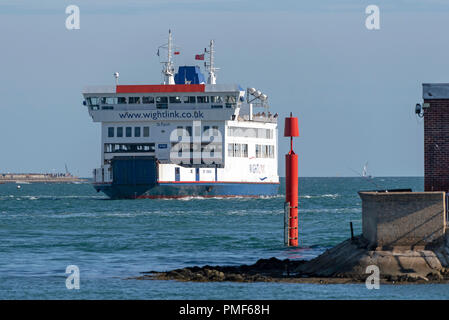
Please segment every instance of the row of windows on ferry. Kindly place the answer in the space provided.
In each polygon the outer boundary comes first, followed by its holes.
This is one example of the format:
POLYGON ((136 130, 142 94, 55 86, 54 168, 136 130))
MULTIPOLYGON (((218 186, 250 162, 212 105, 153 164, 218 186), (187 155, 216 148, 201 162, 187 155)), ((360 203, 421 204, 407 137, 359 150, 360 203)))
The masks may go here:
POLYGON ((273 137, 273 129, 254 128, 236 127, 229 127, 228 130, 228 136, 240 137, 257 138, 272 139, 273 137))
MULTIPOLYGON (((193 143, 172 143, 172 147, 171 151, 178 152, 181 154, 182 151, 189 151, 191 152, 200 151, 200 146, 202 152, 207 151, 212 153, 217 152, 221 152, 221 144, 217 143, 211 143, 207 144, 203 143, 201 145, 193 143)), ((248 157, 248 144, 234 143, 228 143, 228 157, 248 157)), ((275 147, 272 145, 267 145, 255 144, 255 158, 275 158, 275 147)))
MULTIPOLYGON (((177 126, 177 129, 176 134, 178 137, 185 136, 192 136, 193 134, 196 136, 200 136, 201 127, 199 126, 194 127, 195 132, 191 131, 193 130, 192 126, 177 126)), ((218 126, 203 126, 203 135, 207 135, 218 136, 219 134, 219 130, 218 126)))
MULTIPOLYGON (((149 143, 138 144, 134 143, 124 144, 112 143, 108 143, 104 145, 104 152, 109 153, 118 153, 123 152, 128 153, 155 152, 155 143, 149 143)), ((201 144, 201 145, 192 143, 188 144, 180 143, 176 144, 172 144, 172 152, 179 152, 180 157, 183 151, 196 152, 196 151, 209 152, 213 155, 217 152, 221 153, 221 144, 201 144)), ((230 143, 228 145, 228 157, 248 157, 248 144, 230 143)), ((265 145, 255 144, 255 158, 275 158, 275 147, 272 145, 265 145)))
MULTIPOLYGON (((228 130, 228 136, 256 138, 273 139, 273 129, 252 128, 234 127, 229 127, 228 130)), ((108 127, 108 138, 115 137, 149 137, 150 133, 150 128, 146 126, 142 128, 140 127, 108 127)), ((183 136, 187 133, 188 136, 192 136, 192 126, 177 126, 177 136, 183 136)), ((203 126, 203 135, 206 134, 216 136, 219 134, 218 130, 218 126, 203 126)), ((198 136, 200 132, 195 132, 195 135, 198 136)), ((198 130, 199 126, 194 128, 198 130)))
POLYGON ((134 104, 156 105, 157 108, 162 109, 167 109, 169 104, 178 105, 182 103, 187 104, 197 104, 213 103, 211 107, 222 108, 224 103, 226 108, 236 107, 237 96, 233 95, 226 95, 224 96, 143 96, 121 97, 90 97, 86 98, 87 104, 95 109, 99 109, 99 105, 111 105, 102 108, 105 109, 113 109, 112 105, 121 104, 129 104, 136 105, 134 104))
POLYGON ((130 143, 132 144, 105 144, 104 147, 104 152, 107 153, 130 153, 149 152, 154 152, 155 150, 155 145, 156 144, 152 143, 134 144, 130 143))
MULTIPOLYGON (((212 163, 216 163, 217 164, 221 162, 222 149, 221 144, 183 144, 179 143, 172 146, 171 153, 176 152, 181 162, 185 164, 192 163, 192 153, 201 152, 200 156, 202 159, 201 163, 205 164, 204 157, 205 153, 209 159, 213 159, 212 163)), ((142 144, 134 143, 125 144, 113 143, 106 143, 104 146, 104 153, 132 153, 155 152, 155 143, 140 143, 142 144)), ((106 159, 104 164, 111 164, 111 159, 106 159)))
POLYGON ((109 138, 114 137, 141 137, 141 136, 145 137, 149 137, 150 135, 150 128, 149 126, 146 126, 142 127, 108 127, 108 136, 109 138))
MULTIPOLYGON (((108 127, 108 138, 117 137, 150 137, 150 126, 138 127, 108 127)), ((176 132, 177 136, 186 136, 184 135, 192 136, 193 132, 192 126, 177 126, 176 132)), ((203 134, 215 136, 219 136, 219 131, 218 126, 203 126, 203 134)), ((200 132, 195 132, 195 135, 198 136, 200 132)), ((200 129, 199 127, 195 127, 196 130, 200 129)))
MULTIPOLYGON (((231 157, 248 157, 248 144, 233 143, 229 143, 228 146, 228 156, 231 157)), ((275 156, 275 147, 272 145, 264 145, 256 144, 255 146, 255 150, 256 158, 274 158, 275 156)))

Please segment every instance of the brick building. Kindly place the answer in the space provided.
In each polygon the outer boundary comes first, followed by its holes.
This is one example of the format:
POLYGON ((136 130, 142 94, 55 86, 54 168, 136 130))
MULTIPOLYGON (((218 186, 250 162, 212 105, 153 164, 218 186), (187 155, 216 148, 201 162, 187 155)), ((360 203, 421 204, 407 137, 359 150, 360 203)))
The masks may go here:
POLYGON ((424 177, 425 191, 449 191, 449 83, 434 83, 430 84, 423 84, 423 98, 424 102, 423 106, 424 114, 424 177))

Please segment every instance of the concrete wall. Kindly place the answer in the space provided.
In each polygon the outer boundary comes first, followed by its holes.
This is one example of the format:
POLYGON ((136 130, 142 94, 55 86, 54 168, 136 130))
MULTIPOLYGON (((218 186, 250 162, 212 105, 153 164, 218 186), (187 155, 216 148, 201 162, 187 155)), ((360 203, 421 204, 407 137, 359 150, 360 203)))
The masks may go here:
POLYGON ((367 239, 371 245, 375 245, 379 247, 386 246, 422 246, 444 236, 446 225, 445 192, 393 192, 389 193, 381 192, 359 192, 362 202, 362 227, 363 237, 367 239))

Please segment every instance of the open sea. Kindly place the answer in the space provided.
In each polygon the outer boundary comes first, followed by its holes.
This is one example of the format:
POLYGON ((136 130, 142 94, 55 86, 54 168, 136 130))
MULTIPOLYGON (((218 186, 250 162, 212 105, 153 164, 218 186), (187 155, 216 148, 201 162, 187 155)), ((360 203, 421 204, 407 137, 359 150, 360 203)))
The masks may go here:
POLYGON ((415 191, 423 191, 423 177, 378 177, 371 180, 360 178, 300 178, 300 248, 287 248, 283 246, 283 219, 284 185, 277 197, 257 199, 248 198, 161 200, 110 200, 87 184, 22 184, 20 191, 15 184, 0 184, 0 299, 449 299, 449 285, 381 285, 379 290, 368 290, 364 284, 338 285, 267 283, 199 283, 168 281, 146 281, 125 279, 153 269, 160 271, 188 266, 253 264, 260 258, 276 257, 280 259, 310 259, 351 236, 349 222, 353 222, 356 234, 361 233, 361 201, 356 191, 391 188, 411 188, 415 191), (66 289, 67 265, 77 265, 80 271, 80 290, 66 289))

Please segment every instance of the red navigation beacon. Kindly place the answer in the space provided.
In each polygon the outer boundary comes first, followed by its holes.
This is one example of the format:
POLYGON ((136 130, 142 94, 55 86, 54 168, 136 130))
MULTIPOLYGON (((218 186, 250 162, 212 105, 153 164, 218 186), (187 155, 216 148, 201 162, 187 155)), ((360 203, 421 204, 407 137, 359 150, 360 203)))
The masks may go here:
POLYGON ((293 137, 299 137, 298 118, 292 116, 292 112, 289 117, 285 118, 284 135, 286 137, 290 137, 290 152, 285 156, 286 163, 285 167, 286 173, 286 199, 288 214, 286 228, 288 228, 286 234, 288 238, 285 242, 289 246, 298 246, 298 157, 293 150, 293 137))

